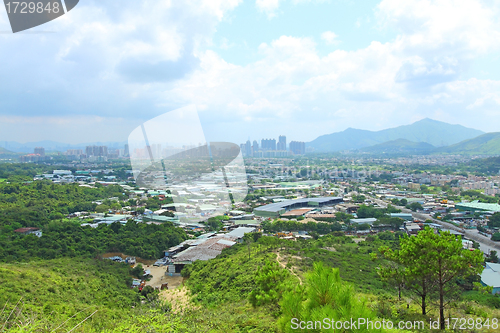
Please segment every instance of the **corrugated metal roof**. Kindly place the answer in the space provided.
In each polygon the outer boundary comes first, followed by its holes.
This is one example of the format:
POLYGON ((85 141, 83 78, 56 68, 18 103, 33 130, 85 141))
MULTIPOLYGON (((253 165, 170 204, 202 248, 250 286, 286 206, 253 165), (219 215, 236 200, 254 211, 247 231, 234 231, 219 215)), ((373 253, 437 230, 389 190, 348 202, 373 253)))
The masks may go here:
POLYGON ((486 269, 482 272, 481 277, 481 282, 486 285, 496 288, 500 287, 500 272, 497 272, 491 269, 486 269))
POLYGON ((229 240, 225 239, 221 239, 216 243, 221 244, 222 244, 226 245, 231 246, 236 244, 236 242, 229 240))
POLYGON ((193 262, 197 260, 208 260, 214 258, 221 253, 223 249, 231 246, 236 244, 235 239, 231 237, 226 234, 226 235, 214 237, 206 239, 201 239, 204 241, 197 246, 193 246, 181 252, 174 256, 173 261, 178 263, 183 262, 193 262))
POLYGON ((237 238, 241 238, 243 237, 245 233, 249 233, 255 231, 255 228, 251 227, 239 227, 228 233, 227 236, 237 238))
POLYGON ((332 203, 338 203, 343 201, 343 197, 321 197, 319 198, 305 198, 290 200, 285 201, 276 203, 269 204, 264 206, 256 207, 253 211, 260 211, 273 212, 277 213, 282 210, 285 209, 285 210, 296 204, 301 204, 305 205, 311 202, 322 204, 332 201, 332 203))
POLYGON ((457 203, 455 205, 456 208, 464 207, 481 210, 495 212, 500 212, 500 206, 499 204, 489 203, 483 203, 476 201, 475 201, 467 203, 463 202, 457 203))
POLYGON ((353 223, 363 224, 366 223, 371 224, 373 223, 378 219, 374 218, 360 218, 356 219, 351 219, 350 222, 353 223))

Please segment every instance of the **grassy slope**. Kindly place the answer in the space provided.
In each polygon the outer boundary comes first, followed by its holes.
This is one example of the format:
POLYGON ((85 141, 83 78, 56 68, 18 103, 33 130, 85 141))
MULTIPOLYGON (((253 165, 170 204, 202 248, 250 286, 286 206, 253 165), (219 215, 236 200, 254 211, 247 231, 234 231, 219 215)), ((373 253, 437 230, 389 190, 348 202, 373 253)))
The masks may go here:
MULTIPOLYGON (((380 263, 371 261, 369 253, 383 244, 391 242, 378 240, 355 244, 348 238, 326 236, 318 240, 292 242, 266 238, 250 245, 250 252, 244 243, 227 249, 217 258, 188 266, 189 278, 186 285, 191 289, 194 301, 198 308, 175 314, 136 305, 135 309, 131 308, 137 299, 137 294, 125 286, 128 275, 127 268, 119 264, 88 259, 61 259, 20 264, 0 264, 0 307, 9 299, 8 312, 13 308, 12 302, 16 302, 22 296, 27 310, 35 312, 35 324, 28 327, 32 330, 10 329, 9 332, 28 332, 45 325, 39 332, 47 332, 78 311, 85 310, 64 325, 60 332, 66 332, 93 312, 99 310, 95 315, 73 332, 277 332, 276 319, 271 308, 264 306, 252 308, 247 301, 249 292, 256 286, 255 275, 258 267, 264 265, 265 259, 276 260, 276 251, 280 253, 281 262, 303 280, 314 261, 322 260, 329 266, 338 267, 343 279, 354 284, 359 293, 369 299, 369 305, 382 318, 413 320, 421 319, 417 302, 411 302, 410 310, 405 308, 409 296, 405 291, 403 302, 398 302, 395 290, 384 285, 375 274, 375 267, 380 263)), ((458 303, 450 314, 455 317, 498 317, 500 312, 469 301, 458 303)), ((0 327, 6 315, 0 315, 0 327)), ((436 316, 434 308, 430 314, 436 316)))
MULTIPOLYGON (((20 301, 18 308, 23 308, 22 313, 15 316, 23 322, 28 322, 30 317, 35 319, 37 325, 54 328, 65 320, 81 311, 81 313, 64 325, 62 329, 67 330, 96 310, 98 311, 89 322, 91 328, 102 329, 101 323, 109 322, 118 316, 125 310, 129 310, 139 299, 137 293, 128 287, 130 280, 127 266, 106 261, 100 261, 88 259, 59 259, 54 260, 15 264, 0 264, 0 304, 9 310, 13 309, 16 302, 20 301)), ((4 316, 0 316, 0 324, 6 322, 5 311, 4 316)))
POLYGON ((388 154, 395 154, 418 153, 427 153, 433 151, 435 147, 425 142, 414 142, 404 139, 397 139, 361 149, 359 150, 366 153, 379 154, 383 153, 388 154))
MULTIPOLYGON (((279 251, 281 259, 287 269, 298 275, 302 281, 306 281, 305 276, 315 261, 322 261, 328 266, 339 268, 342 279, 353 284, 359 295, 366 298, 370 307, 382 318, 389 319, 395 322, 402 320, 423 320, 427 322, 430 317, 435 318, 438 314, 434 305, 430 306, 427 318, 421 315, 418 300, 412 300, 409 291, 403 290, 403 301, 398 301, 396 289, 383 283, 376 273, 376 268, 382 261, 372 261, 369 253, 374 252, 383 244, 390 245, 392 241, 382 241, 377 239, 373 242, 363 242, 355 244, 345 237, 332 237, 328 236, 316 241, 282 241, 273 245, 252 243, 249 258, 247 245, 238 245, 224 252, 220 257, 206 262, 197 262, 189 268, 189 278, 186 285, 191 289, 196 303, 206 309, 231 309, 236 304, 243 305, 255 283, 254 279, 257 268, 263 265, 266 258, 276 260, 275 252, 279 251)), ((474 292, 464 294, 463 301, 455 302, 453 308, 445 310, 453 317, 476 318, 491 318, 500 316, 500 311, 496 310, 492 299, 496 297, 485 295, 478 295, 474 292)), ((255 324, 255 318, 268 308, 260 307, 253 309, 247 305, 248 309, 247 318, 250 327, 241 326, 241 321, 237 323, 230 317, 226 327, 236 327, 237 332, 253 329, 260 333, 265 326, 257 327, 249 323, 255 324)), ((270 314, 264 317, 269 325, 267 329, 271 331, 277 328, 270 314)), ((216 323, 217 331, 224 332, 216 323)), ((482 330, 486 332, 493 332, 496 330, 482 330)))
POLYGON ((488 133, 472 139, 466 140, 456 144, 436 150, 436 153, 465 154, 494 155, 500 155, 500 133, 488 133))
POLYGON ((51 332, 61 324, 64 324, 54 332, 66 332, 75 326, 97 310, 95 314, 72 332, 209 332, 276 332, 275 318, 269 315, 263 308, 253 309, 244 298, 236 299, 222 311, 218 308, 201 308, 176 314, 163 312, 157 308, 151 308, 149 304, 139 305, 139 294, 127 286, 129 278, 127 266, 107 261, 75 258, 71 259, 59 259, 17 264, 0 264, 0 307, 5 306, 5 311, 0 310, 0 328, 7 321, 6 332, 51 332))

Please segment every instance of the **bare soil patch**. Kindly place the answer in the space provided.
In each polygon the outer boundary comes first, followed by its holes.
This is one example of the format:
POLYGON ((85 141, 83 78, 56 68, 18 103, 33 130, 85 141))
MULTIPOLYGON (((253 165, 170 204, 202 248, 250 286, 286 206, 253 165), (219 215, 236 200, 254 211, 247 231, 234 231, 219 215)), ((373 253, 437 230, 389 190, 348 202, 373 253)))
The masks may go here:
POLYGON ((190 302, 190 298, 189 291, 183 284, 178 288, 174 289, 164 290, 160 292, 160 298, 168 302, 172 306, 172 310, 174 313, 178 313, 188 309, 196 309, 196 307, 190 302))

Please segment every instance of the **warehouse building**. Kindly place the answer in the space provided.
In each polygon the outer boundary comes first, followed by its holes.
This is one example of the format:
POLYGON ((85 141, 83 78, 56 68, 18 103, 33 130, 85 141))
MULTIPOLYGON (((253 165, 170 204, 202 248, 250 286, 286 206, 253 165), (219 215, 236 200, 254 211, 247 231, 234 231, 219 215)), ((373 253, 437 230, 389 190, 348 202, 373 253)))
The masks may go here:
POLYGON ((486 266, 481 275, 481 284, 484 286, 489 286, 493 288, 492 293, 493 294, 500 294, 500 264, 486 262, 486 266))
POLYGON ((500 212, 500 206, 499 204, 491 203, 483 203, 476 201, 472 201, 474 202, 467 203, 463 202, 455 204, 455 208, 458 210, 464 211, 481 212, 489 212, 493 213, 500 212))
POLYGON ((288 211, 301 208, 316 208, 326 206, 333 206, 343 202, 343 197, 319 197, 317 198, 306 198, 290 200, 275 203, 262 206, 255 208, 253 212, 256 216, 265 217, 276 218, 288 211))

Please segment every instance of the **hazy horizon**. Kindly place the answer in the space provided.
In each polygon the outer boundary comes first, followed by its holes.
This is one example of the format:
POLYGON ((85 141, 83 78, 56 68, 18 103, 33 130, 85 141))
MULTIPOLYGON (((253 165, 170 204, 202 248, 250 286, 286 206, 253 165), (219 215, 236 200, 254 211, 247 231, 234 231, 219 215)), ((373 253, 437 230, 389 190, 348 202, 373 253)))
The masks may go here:
MULTIPOLYGON (((48 140, 72 144, 87 142, 124 142, 135 127, 166 112, 189 105, 196 105, 207 141, 241 142, 284 134, 292 140, 309 142, 320 135, 356 128, 375 131, 407 124, 426 118, 457 124, 487 132, 500 132, 500 75, 498 57, 500 42, 500 6, 490 1, 422 1, 369 0, 362 3, 344 0, 267 0, 245 1, 236 0, 172 2, 163 3, 148 1, 115 4, 90 0, 81 3, 66 15, 24 33, 0 33, 0 47, 2 86, 0 94, 0 141, 32 142, 48 140)), ((6 11, 0 9, 0 31, 10 31, 6 11)))
MULTIPOLYGON (((111 144, 115 145, 120 144, 126 144, 129 142, 127 140, 117 141, 93 141, 91 139, 85 142, 73 142, 75 143, 50 140, 46 140, 30 141, 22 142, 10 140, 0 140, 0 146, 5 148, 5 144, 9 142, 14 142, 20 144, 25 144, 45 142, 49 142, 56 143, 64 145, 73 146, 82 146, 90 144, 111 144)), ((251 137, 250 140, 252 143, 255 139, 260 144, 261 139, 278 139, 278 135, 284 135, 287 139, 287 144, 291 141, 298 141, 284 133, 280 134, 276 134, 274 137, 269 135, 260 138, 254 137, 256 138, 251 137)), ((364 130, 371 131, 381 131, 393 128, 395 127, 384 128, 379 130, 362 129, 349 127, 340 131, 331 133, 318 133, 316 137, 311 140, 306 142, 309 142, 321 136, 335 133, 342 132, 348 129, 364 130)), ((399 126, 410 125, 422 120, 427 119, 433 120, 435 119, 425 118, 409 124, 404 124, 399 126)), ((476 129, 459 124, 449 124, 452 125, 459 125, 467 128, 476 129)), ((491 132, 482 132, 486 134, 491 132)), ((240 143, 247 142, 245 140, 240 143)))

